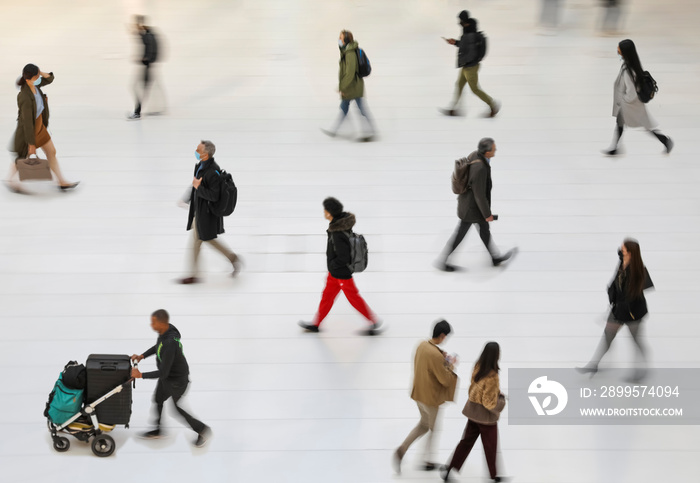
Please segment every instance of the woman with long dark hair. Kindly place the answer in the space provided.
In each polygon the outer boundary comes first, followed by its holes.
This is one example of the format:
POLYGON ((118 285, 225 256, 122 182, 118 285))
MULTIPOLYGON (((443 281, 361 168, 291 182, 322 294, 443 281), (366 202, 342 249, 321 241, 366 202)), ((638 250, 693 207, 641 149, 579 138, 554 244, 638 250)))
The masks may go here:
MULTIPOLYGON (((639 243, 631 239, 625 239, 618 253, 620 260, 615 276, 608 288, 608 293, 611 309, 605 328, 603 337, 593 358, 587 366, 576 368, 580 373, 597 373, 599 362, 609 349, 613 340, 618 332, 626 324, 638 349, 638 354, 642 363, 646 363, 646 350, 640 339, 640 332, 641 322, 648 312, 644 290, 654 287, 649 274, 642 260, 639 243)), ((645 368, 639 367, 634 374, 631 380, 639 380, 645 376, 645 368)))
POLYGON ((664 145, 667 155, 673 148, 674 144, 670 137, 663 134, 656 128, 657 123, 647 112, 645 104, 640 101, 637 93, 640 88, 643 76, 643 70, 633 40, 626 39, 620 42, 617 49, 622 61, 622 65, 614 87, 614 97, 613 116, 618 120, 612 144, 609 148, 602 152, 607 155, 612 156, 619 154, 618 145, 625 126, 632 127, 643 127, 657 138, 664 145))
POLYGON ((490 476, 494 481, 506 481, 498 476, 496 465, 497 442, 498 438, 497 422, 501 412, 505 406, 505 396, 500 392, 499 373, 500 346, 495 342, 487 342, 479 358, 474 367, 469 392, 469 398, 462 412, 468 419, 462 439, 458 444, 448 464, 441 468, 441 476, 444 481, 450 481, 450 474, 452 470, 460 471, 478 437, 481 436, 490 476))
MULTIPOLYGON (((56 149, 47 130, 49 119, 48 98, 42 91, 41 87, 52 83, 54 79, 53 73, 46 74, 33 64, 27 64, 17 82, 20 91, 17 97, 18 111, 17 127, 14 138, 14 151, 20 160, 36 153, 37 148, 41 148, 46 156, 51 170, 57 178, 58 186, 62 191, 74 189, 79 182, 72 183, 66 180, 61 173, 56 154, 56 149)), ((13 163, 10 170, 7 185, 11 191, 19 193, 23 192, 13 178, 17 172, 15 163, 13 163)))

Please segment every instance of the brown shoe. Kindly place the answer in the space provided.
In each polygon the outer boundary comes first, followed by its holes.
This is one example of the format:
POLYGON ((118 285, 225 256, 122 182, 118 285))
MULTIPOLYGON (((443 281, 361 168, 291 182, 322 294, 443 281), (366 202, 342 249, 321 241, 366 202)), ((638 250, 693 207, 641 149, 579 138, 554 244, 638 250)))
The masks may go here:
POLYGON ((200 279, 196 277, 186 277, 188 278, 183 278, 178 280, 179 285, 180 284, 186 284, 184 285, 199 283, 200 279))

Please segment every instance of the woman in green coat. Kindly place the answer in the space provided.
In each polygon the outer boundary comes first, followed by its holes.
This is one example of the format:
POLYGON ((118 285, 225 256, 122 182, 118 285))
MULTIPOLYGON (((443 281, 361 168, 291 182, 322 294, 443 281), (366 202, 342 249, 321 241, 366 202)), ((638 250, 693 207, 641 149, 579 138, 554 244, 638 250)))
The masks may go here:
POLYGON ((349 31, 344 30, 340 32, 338 43, 340 50, 339 73, 339 85, 338 90, 341 96, 340 114, 334 127, 329 131, 323 130, 323 132, 332 137, 336 135, 338 130, 348 114, 350 102, 354 100, 366 122, 368 128, 366 133, 360 140, 366 142, 373 140, 375 132, 374 124, 367 110, 363 99, 364 91, 364 83, 363 78, 358 75, 358 42, 354 41, 353 34, 349 31))
MULTIPOLYGON (((59 188, 64 191, 75 188, 78 184, 67 181, 61 173, 56 154, 56 149, 47 130, 49 119, 48 98, 42 91, 41 87, 52 83, 54 79, 53 73, 48 74, 41 72, 37 66, 32 64, 27 64, 24 68, 22 74, 16 84, 21 88, 17 97, 18 111, 17 127, 14 138, 14 151, 18 159, 24 159, 31 155, 36 155, 37 148, 41 148, 48 159, 50 168, 56 176, 59 188)), ((24 193, 14 178, 17 171, 16 164, 12 163, 7 185, 12 192, 24 193)))

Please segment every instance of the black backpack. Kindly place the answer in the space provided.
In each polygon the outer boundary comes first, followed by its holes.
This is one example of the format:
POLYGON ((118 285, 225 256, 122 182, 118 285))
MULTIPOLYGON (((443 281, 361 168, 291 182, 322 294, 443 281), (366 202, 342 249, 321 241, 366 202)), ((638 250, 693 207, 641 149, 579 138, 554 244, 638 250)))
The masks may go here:
POLYGON ((64 367, 63 374, 63 382, 65 386, 71 389, 86 389, 87 383, 87 374, 85 366, 83 364, 79 364, 75 361, 71 361, 64 367))
POLYGON ((209 202, 209 206, 210 212, 216 216, 225 217, 231 215, 236 208, 238 191, 230 173, 227 173, 224 169, 222 172, 218 173, 221 177, 221 183, 219 200, 215 202, 209 202))
POLYGON ((658 92, 658 87, 656 82, 648 71, 644 71, 642 77, 636 86, 638 97, 642 103, 647 103, 655 97, 656 92, 658 92))
POLYGON ((480 32, 476 32, 476 42, 477 54, 476 63, 481 62, 485 56, 487 51, 487 39, 483 32, 479 31, 480 32))
POLYGON ((356 51, 358 60, 358 77, 363 78, 369 76, 372 70, 370 62, 363 49, 361 49, 358 47, 356 51))
MULTIPOLYGON (((368 264, 368 247, 365 239, 363 235, 357 234, 350 230, 345 232, 346 236, 348 237, 351 249, 351 260, 347 267, 348 267, 351 273, 358 273, 364 271, 368 264)), ((334 238, 331 235, 331 241, 335 247, 334 238)))
POLYGON ((155 63, 158 59, 158 42, 154 33, 149 29, 143 36, 143 40, 145 48, 144 56, 145 58, 144 60, 150 63, 155 63))

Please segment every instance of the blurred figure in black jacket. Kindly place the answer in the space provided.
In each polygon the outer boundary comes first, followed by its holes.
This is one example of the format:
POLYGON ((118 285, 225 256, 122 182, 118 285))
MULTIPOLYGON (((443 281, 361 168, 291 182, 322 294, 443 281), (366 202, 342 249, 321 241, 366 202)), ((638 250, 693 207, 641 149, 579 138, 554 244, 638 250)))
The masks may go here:
POLYGON ((134 111, 128 118, 133 120, 140 119, 141 115, 142 105, 148 95, 149 91, 155 80, 153 65, 158 60, 159 54, 159 43, 153 31, 153 28, 145 25, 146 19, 143 15, 138 15, 134 17, 134 27, 135 33, 140 36, 143 46, 143 53, 140 59, 143 69, 137 79, 135 87, 136 106, 134 111))
POLYGON ((622 0, 600 0, 604 9, 604 12, 601 24, 601 33, 604 35, 608 35, 612 36, 620 34, 620 26, 619 28, 621 13, 621 6, 622 0))

